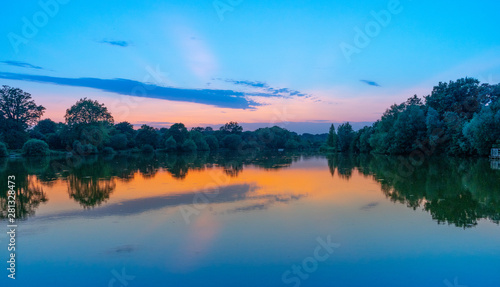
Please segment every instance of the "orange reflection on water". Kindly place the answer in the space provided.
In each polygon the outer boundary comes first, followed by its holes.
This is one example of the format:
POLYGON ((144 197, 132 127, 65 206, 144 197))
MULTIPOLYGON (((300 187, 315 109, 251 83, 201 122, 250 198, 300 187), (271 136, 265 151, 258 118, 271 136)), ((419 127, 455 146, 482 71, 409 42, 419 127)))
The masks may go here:
MULTIPOLYGON (((129 179, 125 180, 115 177, 108 179, 99 179, 99 181, 112 181, 115 187, 104 204, 117 204, 136 199, 183 195, 207 192, 220 188, 244 185, 249 185, 253 187, 246 195, 245 201, 252 200, 255 205, 259 204, 264 205, 271 200, 281 202, 299 200, 313 201, 317 205, 348 205, 381 199, 380 190, 380 184, 354 170, 350 178, 346 179, 337 172, 332 176, 326 166, 325 160, 317 159, 314 165, 301 166, 300 162, 287 168, 275 169, 266 169, 248 164, 236 175, 231 176, 224 172, 224 168, 218 166, 207 168, 189 170, 185 178, 181 179, 176 178, 166 170, 161 169, 152 176, 135 172, 129 179)), ((38 209, 37 214, 50 213, 64 210, 81 209, 80 205, 69 198, 68 193, 69 186, 67 180, 59 179, 44 187, 50 201, 38 209)), ((229 203, 234 206, 238 203, 229 203)))

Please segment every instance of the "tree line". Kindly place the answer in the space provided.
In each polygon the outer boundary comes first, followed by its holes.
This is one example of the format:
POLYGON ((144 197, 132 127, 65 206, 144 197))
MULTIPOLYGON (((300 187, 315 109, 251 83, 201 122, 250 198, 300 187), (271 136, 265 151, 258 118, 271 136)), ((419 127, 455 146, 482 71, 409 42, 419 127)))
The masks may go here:
POLYGON ((469 78, 464 78, 446 83, 441 82, 433 88, 431 94, 421 99, 415 95, 401 104, 395 104, 386 110, 382 117, 371 126, 366 127, 354 132, 349 122, 340 125, 337 130, 332 124, 326 143, 323 149, 334 152, 372 153, 385 154, 410 154, 418 149, 427 155, 436 154, 444 154, 458 156, 487 156, 494 145, 500 144, 500 85, 481 84, 477 79, 469 78))
POLYGON ((46 108, 36 104, 30 94, 25 92, 20 89, 4 86, 0 91, 0 156, 6 156, 9 150, 22 150, 23 154, 29 156, 49 155, 55 151, 70 152, 74 154, 85 155, 123 151, 151 152, 155 150, 162 150, 168 152, 179 152, 212 151, 220 149, 239 150, 237 151, 276 149, 300 149, 319 148, 326 139, 326 135, 298 134, 276 126, 258 129, 254 131, 246 131, 236 122, 230 122, 217 129, 209 127, 194 127, 189 130, 183 123, 176 123, 167 128, 156 128, 149 125, 142 125, 138 130, 129 122, 115 123, 113 117, 104 104, 97 101, 85 98, 81 99, 68 109, 65 114, 65 121, 57 123, 49 119, 40 120, 46 108))
POLYGON ((9 150, 20 150, 27 156, 47 155, 54 151, 62 151, 84 155, 128 150, 150 152, 157 150, 172 152, 212 151, 220 149, 236 150, 241 152, 249 150, 284 149, 292 150, 318 148, 328 152, 341 152, 395 154, 409 154, 420 149, 427 154, 444 154, 462 156, 487 155, 493 145, 500 144, 500 85, 481 84, 477 79, 465 78, 446 83, 440 83, 432 89, 431 94, 421 99, 415 95, 403 103, 392 105, 373 125, 354 131, 349 122, 340 125, 337 129, 332 125, 328 134, 315 135, 307 133, 301 135, 276 126, 258 129, 254 131, 246 131, 236 122, 230 122, 217 129, 209 127, 194 127, 189 130, 183 123, 176 123, 168 128, 156 128, 145 124, 136 130, 130 122, 115 123, 112 115, 105 106, 97 101, 85 98, 79 100, 73 106, 66 110, 65 121, 57 123, 49 119, 40 120, 46 108, 36 104, 29 93, 5 85, 0 91, 0 156, 6 156, 9 150))

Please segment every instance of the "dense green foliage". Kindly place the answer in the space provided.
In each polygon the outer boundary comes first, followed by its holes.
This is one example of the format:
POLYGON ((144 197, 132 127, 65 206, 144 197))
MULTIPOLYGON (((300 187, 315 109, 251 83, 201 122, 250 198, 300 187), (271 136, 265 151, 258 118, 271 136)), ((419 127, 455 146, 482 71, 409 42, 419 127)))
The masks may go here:
POLYGON ((20 89, 7 86, 4 85, 0 90, 0 136, 9 149, 20 149, 26 141, 30 138, 27 132, 27 129, 35 124, 43 114, 46 109, 42 106, 36 105, 32 99, 30 94, 25 92, 20 89))
POLYGON ((349 122, 342 124, 336 129, 332 124, 328 134, 315 135, 306 133, 300 135, 277 126, 262 128, 252 131, 246 131, 236 122, 227 123, 216 130, 210 127, 195 127, 188 130, 184 124, 176 123, 167 128, 158 129, 148 125, 143 125, 137 130, 128 122, 114 123, 113 117, 102 103, 85 98, 78 101, 66 111, 65 123, 56 123, 49 119, 38 121, 46 108, 35 104, 30 95, 19 89, 4 86, 0 91, 0 139, 10 149, 20 149, 28 140, 33 139, 45 142, 51 150, 67 151, 74 154, 87 155, 112 150, 119 151, 129 150, 140 151, 145 146, 170 152, 212 151, 219 149, 226 149, 241 152, 264 150, 289 150, 319 148, 331 152, 344 152, 394 154, 411 154, 417 151, 426 155, 435 154, 445 154, 465 156, 474 155, 488 155, 492 145, 500 141, 500 85, 481 84, 476 79, 466 78, 446 83, 439 83, 430 94, 422 99, 415 96, 400 104, 393 104, 373 125, 354 131, 349 122))
MULTIPOLYGON (((428 96, 424 97, 424 101, 415 95, 403 103, 392 105, 377 122, 354 133, 348 123, 338 127, 336 151, 371 152, 385 154, 423 154, 427 156, 434 154, 444 154, 460 156, 488 155, 492 146, 500 140, 500 85, 480 84, 477 79, 466 78, 448 83, 439 83, 428 96)), ((330 137, 326 144, 331 147, 332 141, 330 137)), ((331 136, 336 132, 330 131, 331 136)))
POLYGON ((47 143, 41 140, 35 139, 30 139, 30 140, 26 142, 23 146, 23 153, 27 156, 44 156, 48 155, 50 151, 47 143))
POLYGON ((6 145, 4 143, 0 142, 0 157, 7 157, 9 155, 6 145))

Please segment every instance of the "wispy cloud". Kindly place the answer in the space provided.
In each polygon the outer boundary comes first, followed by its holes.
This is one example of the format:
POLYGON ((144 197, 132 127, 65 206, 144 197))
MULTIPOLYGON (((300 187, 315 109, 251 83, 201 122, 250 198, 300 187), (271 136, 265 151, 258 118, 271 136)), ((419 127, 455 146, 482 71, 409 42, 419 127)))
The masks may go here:
POLYGON ((220 80, 237 85, 247 86, 248 87, 255 88, 263 92, 263 93, 256 92, 252 95, 261 96, 270 96, 268 95, 283 97, 291 97, 295 96, 300 97, 305 97, 307 98, 312 97, 308 94, 304 93, 294 90, 286 88, 276 88, 272 87, 265 82, 255 81, 240 80, 226 79, 216 79, 220 80))
POLYGON ((33 69, 42 70, 45 69, 39 66, 33 65, 29 63, 18 61, 14 61, 6 60, 4 61, 0 61, 0 63, 6 64, 7 65, 19 67, 33 69))
POLYGON ((127 47, 130 46, 130 42, 125 41, 113 40, 103 40, 99 43, 107 44, 115 46, 123 47, 127 47))
MULTIPOLYGON (((222 108, 241 109, 252 109, 262 105, 248 98, 249 94, 237 91, 229 90, 203 89, 188 89, 168 87, 164 87, 148 83, 144 83, 132 80, 124 79, 74 78, 68 78, 47 76, 24 74, 0 72, 0 78, 14 80, 45 83, 68 86, 80 87, 97 89, 108 92, 124 95, 167 100, 175 101, 196 103, 210 105, 222 108)), ((271 94, 269 96, 276 96, 271 94)))
POLYGON ((378 83, 373 81, 367 80, 359 80, 362 82, 368 85, 372 86, 381 87, 378 83))

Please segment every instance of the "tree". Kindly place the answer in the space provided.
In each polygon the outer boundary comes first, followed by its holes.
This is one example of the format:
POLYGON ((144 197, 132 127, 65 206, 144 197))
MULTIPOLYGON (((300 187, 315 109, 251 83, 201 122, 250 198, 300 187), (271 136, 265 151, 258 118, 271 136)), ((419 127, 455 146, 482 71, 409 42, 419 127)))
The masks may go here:
POLYGON ((230 121, 232 122, 227 123, 219 129, 223 134, 241 134, 243 130, 243 128, 236 122, 230 121))
POLYGON ((128 142, 127 136, 125 134, 119 133, 121 134, 116 134, 110 137, 109 144, 109 146, 113 148, 115 150, 123 150, 127 148, 128 142))
POLYGON ((176 142, 179 146, 180 147, 188 137, 189 133, 187 129, 184 124, 180 123, 176 123, 171 126, 168 131, 168 135, 173 137, 176 142))
POLYGON ((369 141, 374 132, 374 128, 371 126, 367 127, 365 127, 358 131, 358 142, 356 147, 359 152, 364 153, 368 153, 372 151, 372 147, 369 141))
POLYGON ((45 107, 36 104, 32 99, 30 94, 18 88, 14 88, 4 85, 0 90, 0 119, 13 122, 17 124, 24 130, 35 124, 43 114, 45 110, 45 107))
POLYGON ((226 136, 223 138, 224 147, 233 150, 237 150, 239 147, 242 141, 242 140, 241 136, 235 134, 231 134, 226 136))
POLYGON ((426 119, 423 107, 417 104, 412 103, 406 107, 404 111, 400 113, 394 125, 394 141, 389 149, 389 153, 394 154, 407 154, 418 148, 419 140, 425 139, 427 132, 426 119))
POLYGON ((25 142, 30 138, 26 130, 30 126, 34 125, 43 114, 46 109, 42 106, 36 105, 32 99, 30 94, 25 92, 20 89, 7 86, 3 86, 0 90, 0 132, 6 145, 12 149, 18 149, 22 147, 25 142))
POLYGON ((133 136, 135 133, 135 131, 133 125, 128 122, 124 121, 126 122, 121 122, 117 124, 114 125, 115 129, 120 133, 127 135, 127 139, 129 136, 133 136))
POLYGON ((1 142, 0 143, 0 157, 7 157, 9 154, 5 144, 1 142))
POLYGON ((35 139, 32 139, 28 141, 23 145, 23 151, 24 155, 29 156, 45 156, 49 154, 50 152, 49 147, 47 143, 43 141, 35 139))
POLYGON ((327 140, 327 146, 336 150, 337 148, 337 134, 336 134, 334 125, 332 124, 330 128, 327 140))
POLYGON ((56 123, 50 119, 43 119, 45 120, 40 120, 36 126, 35 125, 34 130, 44 135, 55 133, 57 129, 57 123, 56 123))
POLYGON ((135 136, 137 131, 134 129, 133 125, 128 122, 121 122, 119 123, 114 125, 114 131, 112 132, 113 136, 118 135, 124 135, 126 138, 126 146, 130 148, 134 147, 135 145, 135 136))
POLYGON ((451 81, 448 83, 441 82, 433 88, 431 95, 425 97, 426 105, 436 110, 440 115, 444 115, 445 112, 454 112, 460 117, 469 120, 473 117, 474 113, 480 110, 480 98, 482 88, 479 84, 479 80, 472 78, 463 78, 455 81, 451 81))
POLYGON ((159 135, 155 128, 152 127, 147 125, 142 125, 140 129, 137 132, 136 139, 136 143, 138 146, 142 146, 148 144, 155 148, 157 147, 159 139, 159 135))
POLYGON ((472 120, 464 126, 463 133, 471 147, 479 154, 485 156, 489 154, 491 148, 500 138, 500 101, 491 105, 483 107, 480 113, 474 115, 472 120))
POLYGON ((182 151, 187 152, 195 152, 197 149, 197 147, 195 143, 192 139, 187 139, 182 145, 182 151))
POLYGON ((197 150, 202 151, 206 151, 210 150, 210 148, 205 139, 205 138, 202 133, 196 130, 192 130, 188 133, 190 134, 190 138, 194 141, 197 147, 197 150))
POLYGON ((354 137, 354 133, 352 127, 349 122, 348 122, 339 126, 338 131, 338 150, 342 152, 347 152, 349 149, 354 137))
POLYGON ((205 141, 206 141, 211 151, 212 150, 217 150, 219 147, 219 143, 217 139, 214 135, 210 135, 206 137, 205 136, 205 141))
POLYGON ((168 151, 175 151, 177 148, 177 144, 175 140, 171 135, 166 141, 165 146, 168 151))
POLYGON ((66 114, 65 117, 66 123, 70 126, 81 124, 94 124, 103 123, 108 125, 112 125, 114 121, 112 116, 104 105, 96 101, 90 99, 84 98, 76 102, 71 108, 66 110, 66 114))

